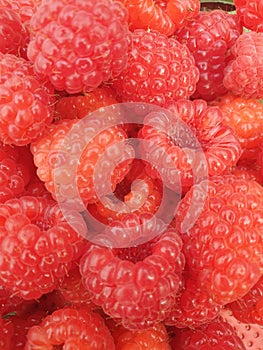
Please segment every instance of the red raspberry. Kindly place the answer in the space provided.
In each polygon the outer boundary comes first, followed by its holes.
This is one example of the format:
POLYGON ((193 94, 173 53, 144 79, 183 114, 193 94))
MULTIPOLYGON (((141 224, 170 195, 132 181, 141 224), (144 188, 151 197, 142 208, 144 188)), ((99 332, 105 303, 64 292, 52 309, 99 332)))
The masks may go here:
POLYGON ((263 105, 260 101, 253 99, 248 99, 240 97, 235 96, 231 94, 228 94, 212 102, 211 104, 220 108, 223 114, 223 124, 230 126, 234 130, 235 134, 238 138, 242 148, 243 153, 241 158, 251 160, 252 156, 255 159, 258 153, 258 149, 262 141, 263 135, 263 105))
POLYGON ((189 98, 194 92, 199 76, 199 72, 195 65, 193 57, 186 46, 181 44, 176 40, 163 35, 156 31, 138 30, 132 32, 132 41, 129 53, 128 64, 125 70, 113 81, 113 85, 123 102, 127 101, 137 102, 154 103, 158 105, 163 106, 172 101, 182 98, 189 98))
POLYGON ((143 213, 155 213, 159 208, 162 198, 162 185, 159 180, 149 177, 144 169, 144 164, 141 160, 135 159, 130 170, 123 180, 116 187, 115 196, 106 196, 103 198, 103 202, 100 201, 89 206, 88 209, 94 217, 106 224, 113 220, 117 220, 130 213, 138 214, 143 213), (141 169, 139 174, 135 171, 139 168, 141 169))
POLYGON ((256 0, 252 1, 246 0, 234 0, 234 3, 236 8, 236 12, 242 25, 248 29, 249 29, 256 32, 263 32, 263 4, 262 0, 256 0))
MULTIPOLYGON (((184 265, 184 258, 181 252, 181 240, 173 229, 164 230, 163 225, 153 218, 147 220, 142 215, 134 216, 133 221, 127 222, 126 226, 120 232, 120 237, 117 236, 117 242, 128 228, 134 229, 142 237, 147 234, 148 237, 155 236, 155 238, 143 244, 132 247, 111 249, 105 246, 92 245, 81 259, 80 268, 84 285, 92 296, 92 301, 103 308, 106 314, 120 322, 126 328, 133 330, 148 328, 165 319, 174 303, 181 279, 181 272, 184 265)), ((110 232, 109 227, 106 237, 115 236, 117 225, 110 232)), ((98 239, 98 243, 106 242, 98 239)))
POLYGON ((248 324, 253 323, 263 326, 263 277, 261 277, 258 282, 254 285, 246 295, 234 302, 227 305, 228 308, 232 311, 235 318, 242 322, 248 324))
POLYGON ((238 164, 230 169, 229 174, 231 174, 242 178, 248 180, 252 180, 256 181, 260 184, 263 185, 263 172, 261 175, 261 172, 259 168, 257 163, 255 161, 251 162, 248 161, 247 163, 243 162, 240 163, 242 164, 238 164))
POLYGON ((38 168, 37 172, 40 179, 44 182, 46 187, 51 194, 61 202, 72 200, 76 206, 76 194, 74 189, 75 177, 76 175, 76 185, 81 199, 86 204, 98 201, 98 193, 104 195, 110 191, 114 191, 116 186, 124 177, 128 170, 134 154, 133 148, 127 144, 121 146, 117 143, 123 142, 128 138, 122 127, 117 125, 111 126, 111 120, 107 120, 96 114, 88 119, 86 125, 86 119, 82 124, 77 120, 71 120, 65 119, 52 124, 46 131, 44 135, 35 142, 31 144, 31 150, 34 156, 34 162, 38 168), (70 135, 70 144, 69 146, 72 150, 72 154, 62 146, 67 135, 70 135), (74 162, 77 157, 78 162, 77 168, 75 174, 72 157, 74 156, 74 162), (75 150, 82 150, 78 157, 75 150), (95 166, 99 175, 95 177, 95 166), (109 184, 110 188, 105 188, 105 184, 109 184), (105 151, 105 158, 101 158, 105 151), (70 132, 72 127, 75 132, 70 132))
POLYGON ((174 221, 177 228, 181 233, 184 244, 183 249, 189 269, 189 273, 195 277, 215 302, 222 305, 232 302, 245 295, 258 280, 263 272, 263 262, 262 258, 263 244, 263 237, 261 233, 263 228, 263 187, 254 181, 244 180, 238 177, 226 175, 202 182, 198 185, 193 186, 180 203, 174 221), (199 209, 197 205, 191 210, 189 209, 193 196, 202 200, 199 209), (184 231, 185 220, 191 227, 184 231), (195 215, 195 221, 192 220, 195 215))
POLYGON ((82 95, 67 96, 59 99, 55 106, 55 117, 58 119, 80 119, 86 117, 90 113, 102 107, 105 107, 109 105, 116 104, 115 93, 111 88, 107 87, 101 87, 89 93, 82 95))
POLYGON ((108 350, 115 350, 114 342, 109 330, 105 324, 103 318, 99 315, 83 308, 79 309, 65 308, 56 311, 44 319, 40 325, 33 326, 29 331, 27 335, 27 342, 24 350, 53 349, 58 348, 83 350, 87 349, 108 350))
POLYGON ((65 90, 69 93, 90 92, 102 83, 118 76, 126 66, 129 40, 129 35, 126 9, 121 3, 109 0, 99 0, 95 2, 91 0, 69 0, 65 3, 58 0, 47 0, 38 7, 30 22, 32 37, 28 47, 28 56, 33 62, 36 73, 49 79, 57 90, 65 90))
POLYGON ((181 186, 185 192, 194 182, 198 182, 206 175, 218 175, 227 171, 229 167, 235 165, 241 154, 241 148, 239 143, 231 128, 227 126, 223 125, 223 120, 222 113, 219 108, 207 106, 206 102, 202 100, 180 100, 169 107, 170 112, 150 113, 145 118, 143 127, 138 135, 145 141, 142 144, 142 152, 151 166, 161 174, 165 185, 172 189, 179 191, 181 186), (197 170, 205 160, 204 169, 207 167, 207 174, 204 172, 199 174, 197 170), (197 173, 200 178, 196 178, 197 173))
POLYGON ((0 283, 7 288, 19 296, 26 300, 35 299, 53 290, 58 286, 59 280, 64 277, 71 266, 72 261, 76 260, 82 254, 85 247, 83 240, 76 232, 72 230, 65 220, 58 205, 54 202, 49 201, 43 198, 29 197, 22 197, 18 199, 12 199, 0 205, 0 283))
MULTIPOLYGON (((169 315, 164 321, 165 324, 171 326, 175 326, 178 328, 184 328, 188 327, 192 329, 197 327, 203 324, 209 323, 216 318, 219 314, 221 307, 215 303, 205 289, 201 287, 198 281, 197 281, 186 272, 183 276, 183 286, 179 292, 177 296, 176 301, 169 315)), ((187 272, 187 265, 185 269, 187 272)))
POLYGON ((112 331, 110 327, 110 329, 115 340, 116 350, 136 349, 145 350, 171 350, 169 343, 169 336, 165 327, 162 323, 159 323, 154 326, 150 328, 145 330, 135 331, 130 331, 122 327, 117 327, 117 331, 112 331))
POLYGON ((29 23, 32 16, 36 11, 37 7, 41 4, 42 0, 0 0, 0 5, 12 10, 18 14, 23 24, 28 28, 29 28, 29 23))
POLYGON ((0 203, 4 203, 6 200, 22 195, 24 191, 26 186, 29 182, 31 174, 30 173, 30 165, 26 158, 26 154, 28 151, 26 147, 18 147, 0 144, 0 185, 1 189, 0 196, 0 203))
POLYGON ((244 32, 237 40, 230 50, 231 58, 224 72, 224 79, 223 81, 225 88, 235 95, 246 98, 263 98, 263 73, 262 69, 263 61, 263 33, 251 32, 244 32))
POLYGON ((223 85, 224 69, 227 63, 227 56, 228 50, 234 43, 241 33, 242 29, 238 22, 236 15, 229 14, 222 10, 213 10, 209 12, 200 12, 199 15, 185 25, 182 29, 175 33, 175 36, 177 40, 186 45, 194 57, 196 65, 198 68, 200 73, 200 77, 197 83, 196 90, 192 97, 195 98, 201 98, 208 101, 214 99, 219 96, 223 95, 227 92, 227 88, 223 85))
POLYGON ((11 348, 11 341, 13 334, 13 326, 11 322, 7 319, 2 319, 2 317, 0 317, 0 346, 1 350, 10 350, 11 348))
POLYGON ((129 26, 132 31, 136 29, 149 29, 157 31, 168 36, 172 35, 176 28, 180 28, 188 21, 196 16, 200 9, 200 2, 196 0, 167 0, 163 1, 143 0, 121 0, 128 10, 129 14, 129 26))
POLYGON ((19 16, 11 9, 6 8, 0 4, 0 52, 6 54, 4 53, 12 54, 26 58, 26 48, 29 41, 29 34, 23 24, 20 20, 19 16))
POLYGON ((5 54, 0 53, 0 89, 1 93, 0 102, 0 141, 6 144, 13 144, 18 146, 22 146, 28 144, 40 136, 47 125, 51 123, 52 119, 53 109, 52 105, 53 99, 53 89, 50 85, 44 84, 34 75, 32 64, 22 58, 19 58, 13 55, 5 54))
POLYGON ((172 350, 217 350, 246 350, 246 349, 241 339, 239 338, 234 329, 230 324, 226 322, 220 317, 218 319, 212 322, 202 326, 196 329, 192 329, 176 330, 174 331, 175 337, 172 344, 172 350))

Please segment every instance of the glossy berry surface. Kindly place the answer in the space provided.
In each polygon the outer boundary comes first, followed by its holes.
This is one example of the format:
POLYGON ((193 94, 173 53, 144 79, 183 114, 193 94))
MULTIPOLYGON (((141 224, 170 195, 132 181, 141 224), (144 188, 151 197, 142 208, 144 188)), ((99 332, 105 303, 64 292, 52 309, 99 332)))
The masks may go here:
POLYGON ((262 32, 263 30, 263 4, 262 0, 248 1, 250 0, 234 0, 234 2, 239 19, 243 26, 247 28, 256 32, 262 32))

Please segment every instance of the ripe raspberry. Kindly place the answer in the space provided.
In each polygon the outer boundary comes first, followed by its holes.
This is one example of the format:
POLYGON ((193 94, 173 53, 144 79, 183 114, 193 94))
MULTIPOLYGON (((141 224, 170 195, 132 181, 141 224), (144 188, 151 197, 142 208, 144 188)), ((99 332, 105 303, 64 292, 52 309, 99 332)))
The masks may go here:
POLYGON ((116 187, 115 196, 105 196, 102 201, 90 205, 88 209, 96 219, 106 224, 113 220, 117 220, 130 213, 138 214, 143 213, 155 213, 159 208, 162 198, 162 185, 159 180, 149 177, 144 169, 144 164, 140 159, 135 159, 132 164, 128 173, 122 181, 116 187), (139 175, 137 172, 138 168, 140 170, 139 175))
POLYGON ((198 185, 194 185, 182 200, 178 207, 174 222, 177 228, 181 233, 184 244, 183 249, 190 274, 195 276, 202 288, 206 290, 215 303, 222 305, 232 302, 245 295, 258 280, 263 272, 263 238, 261 233, 263 228, 263 187, 256 182, 241 179, 235 176, 226 175, 202 182, 198 185), (201 198, 203 202, 193 210, 189 210, 193 196, 201 198), (183 222, 191 223, 193 214, 198 217, 188 230, 184 232, 183 222))
POLYGON ((232 311, 235 318, 244 323, 250 324, 250 323, 262 325, 263 327, 263 277, 261 277, 258 282, 254 285, 246 295, 234 302, 227 305, 228 308, 232 311))
POLYGON ((263 185, 263 172, 261 175, 261 172, 259 168, 257 163, 255 161, 251 162, 243 162, 242 160, 241 164, 238 164, 230 169, 229 174, 231 174, 242 178, 248 180, 252 180, 256 181, 260 184, 263 185))
POLYGON ((26 48, 29 41, 29 34, 23 24, 20 20, 19 16, 11 9, 6 8, 0 4, 0 52, 4 54, 7 53, 12 54, 26 58, 26 48))
POLYGON ((92 112, 102 107, 105 107, 112 104, 116 104, 115 94, 114 90, 108 87, 101 87, 89 93, 82 95, 78 95, 63 97, 59 99, 55 106, 55 115, 56 119, 79 119, 83 118, 92 112))
POLYGON ((36 73, 49 79, 57 90, 65 90, 69 93, 90 92, 103 83, 119 75, 126 66, 129 40, 129 34, 127 18, 127 12, 124 6, 118 2, 107 0, 99 0, 95 2, 91 0, 69 0, 65 3, 59 0, 47 0, 39 6, 30 23, 32 38, 28 47, 28 58, 33 61, 36 73))
POLYGON ((187 47, 181 44, 176 40, 165 36, 156 31, 138 30, 132 32, 132 41, 129 53, 128 64, 126 68, 113 82, 113 86, 123 102, 138 102, 153 103, 164 107, 168 102, 182 98, 188 99, 194 92, 199 76, 199 72, 195 65, 194 60, 187 47))
POLYGON ((115 341, 116 350, 136 349, 145 350, 171 350, 169 343, 169 337, 167 331, 165 327, 162 323, 159 323, 154 326, 148 329, 140 331, 130 331, 122 327, 118 327, 117 332, 111 331, 115 341))
POLYGON ((251 32, 245 32, 237 39, 234 45, 230 48, 231 59, 225 69, 223 82, 225 87, 233 94, 244 98, 263 98, 263 72, 262 68, 263 62, 263 33, 251 32))
POLYGON ((227 56, 228 50, 234 43, 241 33, 242 29, 237 19, 237 16, 228 13, 222 10, 213 10, 209 12, 200 12, 199 15, 189 22, 180 30, 175 32, 175 36, 178 41, 186 45, 192 54, 200 73, 200 77, 197 83, 195 93, 191 96, 194 98, 201 98, 207 101, 212 100, 219 96, 223 95, 227 92, 227 88, 223 84, 224 72, 227 62, 227 56))
POLYGON ((165 35, 169 36, 173 34, 176 28, 180 28, 188 21, 196 16, 200 9, 200 2, 196 0, 189 0, 185 1, 177 0, 164 1, 142 0, 120 0, 128 10, 129 14, 129 26, 132 31, 136 29, 148 29, 155 30, 165 35))
POLYGON ((23 24, 29 29, 29 23, 32 16, 36 11, 37 7, 41 4, 42 0, 0 0, 0 5, 12 10, 18 14, 23 24))
POLYGON ((11 341, 13 334, 13 326, 11 322, 7 319, 2 319, 2 317, 0 317, 0 346, 1 350, 10 350, 11 348, 11 341))
POLYGON ((110 191, 114 191, 115 187, 124 177, 128 170, 134 154, 133 148, 127 144, 119 143, 124 142, 128 137, 121 126, 111 126, 111 120, 107 120, 97 114, 92 116, 80 124, 78 120, 71 120, 65 119, 52 124, 40 138, 35 142, 31 144, 31 150, 33 154, 35 163, 38 168, 37 172, 40 179, 44 182, 46 187, 53 197, 61 202, 72 200, 75 207, 76 203, 76 192, 73 188, 76 180, 77 189, 81 198, 85 204, 96 202, 98 199, 98 194, 104 195, 110 191), (68 149, 62 147, 64 140, 70 134, 70 147, 73 153, 71 154, 68 149), (76 174, 74 171, 73 157, 78 160, 76 174), (81 154, 77 155, 77 150, 82 150, 81 154), (98 173, 95 177, 95 166, 98 173), (107 187, 108 183, 111 188, 107 187), (74 132, 70 132, 73 128, 74 132))
POLYGON ((239 338, 234 329, 230 324, 226 322, 219 316, 218 319, 212 322, 202 326, 196 329, 192 329, 176 330, 174 331, 175 337, 172 344, 172 350, 214 350, 216 349, 221 350, 246 350, 246 349, 241 339, 239 338))
POLYGON ((243 153, 241 158, 251 160, 254 153, 254 159, 256 158, 258 153, 258 149, 262 141, 263 135, 263 105, 260 101, 253 99, 248 99, 240 97, 235 96, 231 94, 228 94, 210 103, 215 106, 217 106, 221 109, 223 116, 223 124, 230 126, 234 130, 235 134, 238 138, 242 148, 243 153))
POLYGON ((52 119, 53 109, 52 105, 53 99, 53 89, 50 85, 44 84, 38 78, 34 76, 33 68, 31 63, 23 59, 10 54, 5 54, 0 53, 0 89, 1 93, 0 100, 0 141, 6 144, 13 144, 18 146, 22 146, 28 144, 40 136, 47 125, 51 123, 52 119))
POLYGON ((53 201, 49 201, 43 198, 29 197, 22 197, 18 199, 12 199, 0 205, 0 229, 1 233, 0 238, 0 283, 18 296, 26 300, 30 300, 38 298, 42 295, 54 290, 58 285, 60 279, 64 277, 69 270, 73 261, 80 257, 84 250, 83 239, 79 237, 77 233, 72 230, 65 220, 58 205, 53 201))
MULTIPOLYGON (((111 249, 105 246, 92 245, 82 257, 80 263, 80 270, 83 279, 83 283, 92 296, 92 301, 103 308, 105 313, 119 322, 126 328, 133 330, 148 328, 165 319, 174 303, 181 279, 181 274, 184 264, 184 258, 181 252, 181 240, 173 229, 168 229, 163 232, 163 225, 154 218, 146 220, 142 215, 138 216, 134 215, 134 219, 127 223, 125 228, 136 231, 141 237, 145 235, 156 237, 143 244, 132 247, 111 249)), ((121 238, 125 229, 121 230, 118 238, 117 225, 110 231, 108 227, 107 237, 117 235, 117 240, 121 238)), ((104 242, 98 239, 98 243, 104 242)))
POLYGON ((252 1, 244 0, 234 0, 234 3, 236 8, 236 12, 242 25, 248 29, 249 29, 256 32, 263 32, 263 5, 262 0, 256 0, 252 1))
MULTIPOLYGON (((186 272, 183 276, 183 286, 180 290, 177 296, 176 301, 169 315, 164 321, 165 325, 174 326, 178 328, 184 328, 188 327, 192 329, 204 324, 209 323, 216 318, 219 314, 221 307, 215 303, 205 289, 200 287, 200 284, 192 277, 186 272)), ((187 267, 185 269, 187 272, 187 267)))
POLYGON ((229 167, 235 165, 241 154, 241 148, 238 141, 231 128, 222 124, 223 119, 222 114, 219 108, 207 106, 206 102, 202 100, 196 100, 192 101, 184 100, 179 100, 169 107, 170 112, 154 113, 147 115, 144 121, 144 125, 138 135, 144 140, 142 147, 142 152, 149 163, 155 169, 161 174, 165 185, 174 190, 179 191, 182 185, 184 193, 194 182, 200 181, 204 175, 218 175, 227 171, 229 167), (208 163, 203 165, 205 170, 207 166, 207 173, 200 173, 200 178, 196 179, 197 170, 204 161, 208 163))
POLYGON ((0 144, 0 189, 1 187, 0 196, 0 203, 4 203, 6 200, 22 195, 24 191, 26 186, 29 182, 30 178, 30 165, 26 158, 26 154, 28 151, 26 147, 18 147, 0 144))
POLYGON ((27 335, 27 342, 24 350, 52 349, 56 348, 73 349, 83 350, 87 349, 106 350, 114 350, 115 348, 113 339, 102 317, 98 314, 92 312, 83 308, 79 309, 69 308, 65 308, 56 311, 44 319, 40 325, 33 326, 29 331, 27 335))

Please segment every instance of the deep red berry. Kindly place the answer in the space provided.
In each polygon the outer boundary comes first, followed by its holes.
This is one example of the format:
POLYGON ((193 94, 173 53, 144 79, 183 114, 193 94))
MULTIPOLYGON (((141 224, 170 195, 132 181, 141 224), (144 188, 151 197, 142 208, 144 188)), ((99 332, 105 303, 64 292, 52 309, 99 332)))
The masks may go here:
POLYGON ((143 140, 141 152, 154 170, 160 173, 165 185, 174 190, 179 191, 182 189, 185 191, 196 182, 207 176, 218 175, 227 171, 229 167, 236 164, 241 154, 241 148, 238 140, 230 127, 224 125, 223 120, 222 113, 219 108, 207 106, 206 102, 202 100, 179 100, 171 105, 168 112, 151 113, 146 116, 144 120, 144 125, 138 134, 143 140))
POLYGON ((18 15, 11 9, 5 7, 0 4, 0 52, 4 54, 7 53, 12 54, 26 58, 26 48, 29 41, 29 34, 20 19, 18 15))
POLYGON ((239 338, 234 329, 229 323, 223 321, 223 320, 220 316, 218 319, 212 322, 202 326, 200 328, 194 329, 174 330, 175 336, 172 345, 172 350, 212 350, 216 349, 221 350, 244 350, 246 349, 241 339, 239 338))
POLYGON ((43 132, 46 126, 51 123, 53 116, 53 109, 52 105, 53 101, 53 88, 49 85, 42 82, 34 75, 33 68, 31 63, 23 59, 10 54, 5 54, 0 53, 0 128, 0 141, 6 144, 13 144, 19 146, 28 144, 39 137, 43 132))
POLYGON ((256 32, 263 32, 263 5, 262 0, 256 0, 252 1, 246 0, 234 0, 234 6, 235 4, 237 14, 242 25, 248 29, 249 29, 256 32))
POLYGON ((263 61, 263 33, 250 31, 251 32, 244 32, 236 41, 230 50, 231 59, 225 69, 223 82, 226 89, 235 95, 246 98, 254 98, 258 99, 263 98, 263 73, 262 69, 263 61))
POLYGON ((108 87, 104 86, 96 89, 89 93, 82 95, 67 96, 59 99, 55 106, 55 119, 80 119, 86 117, 90 113, 102 107, 105 107, 117 103, 115 96, 116 94, 114 90, 108 87))
POLYGON ((77 120, 64 119, 52 124, 40 138, 35 142, 31 144, 31 150, 34 156, 34 160, 39 178, 44 182, 46 187, 53 197, 61 202, 72 201, 74 208, 78 202, 78 195, 85 204, 96 202, 98 199, 98 194, 102 196, 115 190, 116 185, 124 178, 134 157, 134 152, 133 147, 125 143, 127 136, 122 127, 115 124, 105 118, 96 114, 90 118, 86 119, 81 123, 77 120), (75 185, 78 192, 76 195, 75 185))
POLYGON ((40 347, 44 349, 53 349, 59 346, 59 348, 84 350, 88 349, 105 350, 115 350, 114 342, 109 330, 105 324, 103 318, 99 315, 83 308, 77 309, 69 308, 65 308, 56 311, 44 319, 41 324, 31 327, 27 335, 27 342, 24 350, 38 350, 40 347))
POLYGON ((126 66, 129 39, 129 35, 126 9, 121 3, 109 0, 100 0, 95 2, 91 0, 69 0, 66 4, 58 0, 48 0, 40 5, 30 21, 31 39, 28 48, 28 57, 34 64, 34 68, 37 74, 50 80, 57 90, 65 90, 69 93, 90 92, 103 83, 119 75, 126 66))
POLYGON ((194 57, 196 65, 198 68, 200 73, 200 77, 197 83, 195 93, 191 96, 194 98, 201 98, 208 101, 214 99, 219 96, 223 95, 227 92, 227 88, 223 84, 224 72, 227 62, 228 49, 232 46, 241 33, 242 29, 238 22, 236 15, 229 14, 222 10, 213 10, 209 12, 203 11, 191 21, 190 21, 180 30, 175 33, 177 40, 186 45, 194 57))
POLYGON ((263 272, 262 256, 263 246, 262 227, 263 191, 262 186, 255 181, 244 180, 235 176, 222 176, 217 178, 213 178, 209 181, 203 181, 198 185, 194 185, 181 201, 175 217, 175 224, 180 232, 184 243, 183 248, 189 273, 193 275, 216 303, 223 305, 236 300, 245 295, 258 280, 263 272), (200 200, 200 206, 196 202, 194 208, 189 208, 193 198, 200 200), (191 226, 185 231, 186 224, 191 226))
POLYGON ((132 42, 130 46, 127 68, 113 81, 113 85, 123 102, 139 102, 152 103, 163 106, 172 101, 182 98, 188 99, 195 91, 196 83, 199 77, 199 73, 192 56, 187 47, 181 44, 173 38, 169 38, 156 31, 136 30, 132 33, 132 42))
POLYGON ((92 245, 81 259, 80 268, 84 284, 92 296, 92 301, 103 308, 106 314, 120 322, 125 327, 132 330, 148 328, 165 319, 174 303, 181 279, 181 272, 184 266, 184 258, 181 253, 181 240, 173 229, 168 229, 163 233, 164 227, 153 217, 146 219, 141 216, 134 215, 134 219, 126 224, 118 233, 118 225, 109 227, 105 238, 96 238, 100 245, 104 242, 104 246, 92 245), (150 238, 155 237, 147 242, 136 246, 126 245, 127 248, 118 248, 112 249, 105 246, 106 239, 112 239, 113 243, 117 244, 123 235, 128 233, 132 234, 136 233, 141 237, 146 235, 150 238))
POLYGON ((64 277, 69 270, 72 262, 81 256, 85 247, 83 240, 69 225, 62 214, 58 204, 53 201, 49 201, 43 198, 29 197, 22 197, 18 199, 12 199, 0 205, 0 283, 15 294, 26 300, 35 299, 57 288, 60 279, 64 277))
POLYGON ((11 348, 11 342, 13 335, 13 327, 12 322, 8 319, 2 319, 0 315, 0 346, 1 350, 10 350, 11 348))

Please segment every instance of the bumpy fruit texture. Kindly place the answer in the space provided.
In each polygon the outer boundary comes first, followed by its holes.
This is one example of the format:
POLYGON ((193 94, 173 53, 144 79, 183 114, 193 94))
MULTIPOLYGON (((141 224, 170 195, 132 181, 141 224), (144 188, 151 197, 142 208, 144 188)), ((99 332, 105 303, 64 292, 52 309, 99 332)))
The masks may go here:
POLYGON ((3 6, 2 6, 0 2, 0 52, 4 54, 7 53, 12 54, 26 58, 26 48, 29 41, 29 34, 20 19, 18 15, 14 11, 3 6))
POLYGON ((262 275, 263 270, 262 257, 263 246, 262 231, 262 220, 263 192, 262 187, 257 182, 240 179, 235 176, 222 176, 194 185, 182 200, 175 217, 175 223, 184 242, 183 249, 190 274, 195 276, 201 286, 211 297, 217 303, 223 305, 241 298, 252 288, 262 275), (200 199, 193 208, 189 210, 192 198, 200 199), (181 222, 191 224, 186 233, 181 222))
POLYGON ((139 136, 143 139, 142 147, 141 151, 144 157, 155 171, 158 171, 165 185, 170 188, 176 191, 186 191, 193 185, 194 181, 198 182, 209 175, 212 176, 224 173, 232 166, 236 164, 241 154, 241 148, 238 140, 230 127, 224 125, 222 113, 219 108, 207 106, 206 102, 202 100, 180 100, 168 106, 169 112, 151 113, 144 118, 144 125, 139 132, 139 136))
POLYGON ((224 70, 225 66, 226 68, 228 51, 235 42, 241 33, 242 29, 237 19, 236 15, 229 14, 222 10, 215 10, 208 12, 200 12, 197 17, 190 21, 180 30, 175 32, 175 36, 178 41, 186 45, 194 57, 196 65, 198 68, 200 73, 200 77, 197 83, 196 90, 192 97, 195 98, 201 98, 207 101, 215 99, 216 97, 224 95, 227 91, 227 87, 223 86, 224 70))
POLYGON ((263 64, 263 33, 250 31, 251 32, 245 32, 240 35, 230 50, 230 59, 225 69, 223 83, 227 90, 237 96, 247 98, 252 98, 259 99, 263 98, 263 72, 262 68, 263 64))
POLYGON ((236 9, 237 14, 242 25, 248 29, 249 29, 256 32, 263 32, 263 1, 261 0, 256 0, 252 1, 246 0, 234 0, 234 2, 236 9))
POLYGON ((85 119, 82 124, 77 120, 64 119, 52 124, 40 138, 35 142, 31 144, 31 150, 34 156, 34 162, 38 169, 37 173, 40 179, 44 182, 46 187, 53 197, 61 202, 72 202, 74 207, 79 204, 78 195, 85 205, 98 201, 98 195, 105 195, 114 191, 117 184, 122 180, 129 169, 130 164, 134 156, 134 151, 132 147, 126 143, 127 136, 122 127, 117 125, 111 127, 111 121, 95 115, 91 118, 85 119), (76 190, 74 187, 75 183, 73 179, 76 175, 76 190), (72 153, 68 152, 71 148, 72 153), (78 154, 78 150, 82 151, 78 154))
POLYGON ((240 321, 247 324, 254 323, 263 326, 263 277, 261 277, 258 282, 254 285, 246 295, 234 302, 227 305, 228 308, 232 311, 234 316, 240 321))
POLYGON ((13 326, 11 322, 7 319, 2 319, 0 316, 0 344, 1 350, 10 350, 12 335, 13 337, 13 326))
POLYGON ((34 74, 33 68, 31 63, 23 59, 10 54, 4 54, 0 53, 0 89, 1 93, 0 100, 0 142, 20 146, 26 145, 35 140, 42 134, 46 126, 52 122, 53 106, 52 108, 53 98, 53 87, 40 81, 34 74))
POLYGON ((164 106, 170 102, 182 98, 188 98, 194 93, 199 76, 199 72, 195 64, 194 59, 187 47, 181 44, 173 38, 169 38, 156 31, 149 31, 137 29, 132 34, 132 38, 130 47, 127 67, 122 72, 113 82, 113 86, 123 102, 138 102, 153 103, 160 106, 164 106))
MULTIPOLYGON (((126 328, 133 330, 144 329, 152 326, 158 322, 162 321, 168 314, 175 301, 176 295, 180 285, 181 277, 181 272, 184 266, 184 258, 181 253, 182 243, 179 237, 173 229, 164 230, 163 226, 159 222, 154 223, 154 217, 150 220, 142 220, 141 216, 137 216, 137 226, 134 225, 135 218, 128 228, 132 228, 132 223, 134 228, 142 236, 146 234, 156 237, 145 243, 132 247, 111 249, 106 246, 92 245, 82 257, 80 264, 80 269, 84 284, 92 296, 92 301, 103 308, 106 314, 119 322, 126 328)), ((106 236, 111 236, 109 231, 106 236)), ((122 229, 120 234, 126 231, 122 229)), ((114 233, 114 226, 111 231, 114 233)))
POLYGON ((57 203, 53 201, 49 201, 43 198, 29 197, 22 197, 18 199, 11 199, 0 206, 0 283, 16 295, 21 297, 26 300, 36 299, 43 295, 57 288, 60 279, 64 277, 69 270, 73 261, 79 258, 82 254, 85 248, 83 240, 69 225, 66 221, 57 203))
POLYGON ((172 345, 172 350, 209 350, 220 349, 229 350, 246 350, 244 345, 232 326, 219 317, 218 319, 213 322, 207 324, 196 329, 192 329, 176 330, 174 331, 175 335, 172 345))
POLYGON ((30 328, 27 335, 27 342, 24 349, 26 350, 51 349, 58 348, 72 349, 85 350, 89 349, 106 350, 115 350, 114 342, 109 330, 105 324, 103 318, 99 315, 83 308, 78 309, 70 308, 65 308, 55 311, 44 319, 40 325, 36 325, 30 328))
POLYGON ((55 119, 80 119, 86 117, 90 113, 102 107, 105 107, 117 103, 115 96, 116 94, 114 90, 109 87, 105 86, 104 87, 100 87, 89 93, 82 95, 67 96, 60 98, 57 102, 55 106, 55 119))
POLYGON ((235 96, 231 94, 228 94, 210 103, 215 106, 217 106, 221 109, 223 116, 223 123, 232 128, 240 143, 242 148, 242 160, 246 159, 250 161, 257 158, 259 148, 262 142, 263 136, 263 104, 259 100, 253 99, 248 99, 235 96))
POLYGON ((92 91, 102 83, 118 76, 126 66, 129 40, 129 34, 126 9, 121 3, 108 0, 100 0, 95 2, 91 0, 70 0, 66 2, 57 0, 48 0, 40 5, 30 21, 31 40, 28 47, 28 57, 34 64, 34 68, 37 74, 50 80, 57 90, 65 90, 70 94, 92 91))

